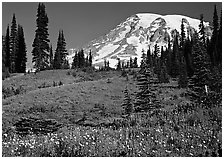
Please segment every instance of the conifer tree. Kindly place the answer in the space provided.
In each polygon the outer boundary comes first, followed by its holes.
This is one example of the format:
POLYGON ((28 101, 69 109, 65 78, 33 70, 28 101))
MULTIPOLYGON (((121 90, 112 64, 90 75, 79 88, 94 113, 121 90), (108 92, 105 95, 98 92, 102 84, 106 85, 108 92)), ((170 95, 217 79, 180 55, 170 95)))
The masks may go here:
POLYGON ((59 35, 58 38, 56 52, 55 50, 54 66, 55 69, 61 69, 66 67, 67 69, 67 61, 66 57, 68 54, 66 48, 66 43, 64 37, 63 31, 61 31, 63 30, 59 31, 59 35))
POLYGON ((89 61, 89 66, 92 67, 92 56, 91 49, 89 53, 89 58, 88 63, 89 61))
POLYGON ((171 48, 170 39, 168 42, 168 46, 165 52, 166 56, 166 61, 165 65, 166 63, 167 72, 170 76, 171 74, 172 63, 171 56, 172 55, 171 51, 172 53, 171 48))
POLYGON ((193 38, 193 45, 192 52, 193 60, 194 74, 191 78, 190 80, 189 87, 192 91, 192 95, 193 99, 198 99, 205 94, 205 85, 209 86, 210 74, 208 60, 205 47, 204 46, 200 41, 196 32, 193 38))
POLYGON ((153 63, 153 65, 155 74, 159 74, 160 70, 160 60, 158 55, 160 50, 159 51, 159 46, 156 44, 154 47, 153 63))
POLYGON ((200 38, 199 39, 205 46, 206 43, 205 31, 204 22, 204 18, 202 13, 200 16, 199 32, 200 38))
POLYGON ((151 69, 153 65, 152 61, 152 57, 150 47, 149 48, 147 52, 147 56, 146 63, 151 69))
POLYGON ((133 68, 133 60, 131 56, 130 59, 130 68, 133 68))
POLYGON ((222 10, 221 13, 219 25, 218 36, 217 48, 218 56, 217 54, 218 58, 218 63, 221 64, 222 64, 222 10))
POLYGON ((137 85, 139 89, 139 90, 136 95, 136 101, 134 107, 135 112, 149 111, 153 110, 158 109, 161 107, 158 101, 154 92, 153 91, 151 84, 153 83, 152 78, 152 72, 147 68, 146 67, 142 73, 141 71, 137 78, 137 85))
POLYGON ((135 57, 133 62, 133 66, 134 68, 138 68, 137 57, 135 57))
POLYGON ((10 71, 11 73, 15 73, 16 71, 15 60, 16 60, 17 44, 17 26, 16 21, 15 14, 13 14, 12 24, 11 27, 10 42, 10 61, 11 59, 10 64, 10 71))
POLYGON ((27 60, 26 53, 26 47, 24 34, 23 29, 24 28, 20 25, 18 25, 17 38, 17 49, 15 59, 15 65, 16 69, 15 67, 16 72, 21 73, 25 73, 26 71, 26 64, 27 60))
POLYGON ((143 49, 142 51, 142 55, 141 59, 142 57, 140 68, 141 66, 141 71, 143 67, 144 68, 145 68, 147 64, 146 63, 146 55, 143 49))
POLYGON ((50 69, 53 69, 54 60, 53 53, 53 49, 51 44, 50 49, 50 69))
POLYGON ((186 35, 185 36, 185 32, 184 28, 185 30, 184 23, 184 19, 182 19, 181 26, 181 36, 180 47, 183 48, 184 47, 184 43, 186 35))
POLYGON ((193 74, 193 66, 192 62, 193 64, 192 59, 192 43, 190 39, 189 40, 189 36, 185 42, 185 46, 183 52, 184 50, 184 58, 186 66, 187 72, 187 74, 190 78, 193 74))
POLYGON ((85 62, 84 51, 82 48, 78 53, 78 62, 79 60, 78 65, 79 68, 83 68, 85 66, 85 62))
POLYGON ((218 64, 217 46, 218 32, 218 17, 216 8, 216 4, 214 7, 213 22, 213 31, 211 39, 208 50, 208 53, 210 57, 212 65, 215 66, 219 65, 218 64))
POLYGON ((78 53, 76 52, 74 57, 73 58, 72 66, 73 70, 74 68, 78 68, 79 64, 78 57, 78 53))
POLYGON ((133 106, 129 92, 127 88, 127 86, 124 91, 125 97, 124 96, 124 101, 122 105, 123 110, 124 114, 130 116, 132 113, 134 108, 133 107, 133 106))
POLYGON ((4 47, 5 46, 4 52, 5 50, 5 67, 8 68, 8 71, 11 72, 10 66, 11 66, 10 51, 10 38, 9 29, 9 25, 7 26, 6 35, 4 39, 4 45, 5 43, 4 47))
POLYGON ((116 70, 119 70, 117 71, 121 70, 121 63, 119 58, 118 57, 118 62, 116 70))
POLYGON ((48 35, 49 37, 48 30, 48 18, 47 14, 45 10, 45 6, 43 3, 39 3, 37 11, 37 20, 36 18, 37 27, 34 41, 32 45, 33 48, 32 53, 33 57, 32 61, 34 64, 34 68, 35 68, 39 71, 47 69, 49 66, 49 42, 48 35))
POLYGON ((179 56, 178 58, 179 51, 178 40, 177 36, 175 36, 173 44, 173 51, 171 57, 172 64, 171 66, 171 70, 170 74, 171 72, 171 77, 177 77, 179 73, 179 66, 178 62, 179 56))

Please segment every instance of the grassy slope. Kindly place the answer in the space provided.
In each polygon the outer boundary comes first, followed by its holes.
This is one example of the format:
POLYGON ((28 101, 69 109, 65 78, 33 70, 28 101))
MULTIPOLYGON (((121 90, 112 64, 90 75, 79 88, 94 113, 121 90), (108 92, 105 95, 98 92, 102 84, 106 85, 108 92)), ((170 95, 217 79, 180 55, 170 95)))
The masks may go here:
MULTIPOLYGON (((53 118, 60 122, 65 123, 72 124, 83 116, 83 112, 86 112, 88 116, 94 118, 94 120, 100 120, 103 118, 91 111, 96 104, 104 105, 106 108, 106 112, 109 117, 118 117, 121 113, 121 106, 124 96, 123 91, 127 85, 132 95, 132 99, 134 100, 134 94, 137 90, 135 83, 131 75, 128 82, 126 78, 120 77, 120 72, 99 72, 90 74, 93 81, 85 81, 74 83, 80 80, 80 77, 86 77, 84 72, 77 72, 78 76, 67 75, 68 70, 59 70, 57 71, 45 71, 41 72, 36 75, 32 74, 3 81, 3 86, 7 87, 9 86, 22 85, 27 90, 25 94, 18 95, 3 99, 3 128, 11 126, 17 120, 22 116, 36 116, 46 118, 53 118), (59 81, 59 80, 63 82, 63 86, 43 88, 39 89, 38 86, 44 82, 47 83, 52 83, 52 81, 59 81), (108 78, 110 78, 111 83, 107 83, 108 78)), ((187 101, 185 97, 180 97, 180 94, 185 91, 177 88, 177 81, 170 81, 172 83, 155 85, 158 94, 158 98, 166 109, 174 106, 181 102, 185 102, 187 101)))
POLYGON ((27 93, 3 99, 3 126, 10 125, 16 120, 22 116, 38 116, 46 118, 52 118, 56 119, 61 122, 66 123, 72 123, 81 117, 84 111, 87 112, 93 108, 95 104, 99 104, 103 105, 108 109, 105 111, 116 114, 120 114, 121 110, 120 106, 123 99, 123 95, 122 91, 125 89, 126 85, 129 85, 129 90, 136 89, 134 85, 130 85, 130 81, 128 82, 123 78, 111 73, 114 77, 110 78, 111 83, 107 83, 107 79, 102 79, 94 81, 88 81, 71 84, 63 81, 73 81, 75 78, 71 76, 61 75, 61 77, 64 77, 61 81, 68 84, 61 86, 53 87, 37 89, 35 88, 36 84, 43 80, 47 81, 54 80, 58 78, 58 76, 47 76, 49 71, 47 71, 38 77, 34 78, 37 79, 33 82, 34 77, 29 79, 28 76, 19 77, 19 79, 13 79, 13 81, 5 81, 12 84, 17 80, 17 85, 28 83, 26 87, 29 87, 29 83, 34 90, 27 91, 27 93), (45 76, 41 78, 42 75, 45 74, 45 76))

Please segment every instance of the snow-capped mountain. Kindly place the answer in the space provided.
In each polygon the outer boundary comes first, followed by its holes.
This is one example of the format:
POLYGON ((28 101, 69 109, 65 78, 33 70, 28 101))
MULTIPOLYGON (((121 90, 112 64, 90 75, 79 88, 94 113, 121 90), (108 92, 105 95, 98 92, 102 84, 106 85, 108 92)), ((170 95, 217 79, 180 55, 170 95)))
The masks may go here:
MULTIPOLYGON (((131 56, 132 58, 137 57, 138 59, 139 64, 141 60, 142 51, 146 51, 150 48, 152 52, 155 45, 167 47, 168 41, 172 41, 175 34, 180 34, 181 26, 182 19, 183 19, 185 28, 185 32, 187 36, 191 37, 194 32, 199 30, 199 26, 200 20, 191 18, 186 16, 178 15, 164 15, 145 13, 141 13, 132 16, 128 18, 123 22, 118 25, 112 30, 107 34, 96 39, 83 46, 84 52, 88 53, 91 49, 93 56, 93 65, 102 65, 105 59, 110 62, 110 67, 116 67, 118 60, 116 59, 125 60, 129 60, 131 56)), ((206 35, 210 37, 212 32, 208 22, 204 22, 206 35)), ((75 54, 70 54, 68 57, 70 63, 72 62, 72 58, 75 54)))

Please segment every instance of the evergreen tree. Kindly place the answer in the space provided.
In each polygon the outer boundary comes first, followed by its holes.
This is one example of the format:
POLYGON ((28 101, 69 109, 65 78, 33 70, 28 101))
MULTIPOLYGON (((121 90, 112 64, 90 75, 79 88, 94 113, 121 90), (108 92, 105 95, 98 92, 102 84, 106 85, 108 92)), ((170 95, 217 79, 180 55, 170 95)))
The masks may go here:
POLYGON ((79 68, 83 68, 85 66, 85 62, 84 51, 82 48, 78 53, 78 62, 79 60, 78 65, 79 68))
POLYGON ((21 25, 18 25, 17 38, 17 50, 15 58, 15 65, 16 69, 15 67, 16 72, 21 73, 25 73, 26 71, 26 64, 27 60, 26 53, 26 47, 24 35, 23 29, 21 25))
POLYGON ((118 57, 118 62, 116 70, 121 70, 121 63, 119 58, 118 57))
POLYGON ((184 46, 185 36, 185 32, 184 28, 185 30, 184 23, 184 19, 182 19, 181 26, 181 36, 180 47, 183 48, 184 46))
POLYGON ((66 58, 68 54, 67 50, 66 49, 66 43, 64 35, 63 30, 61 30, 61 45, 62 43, 61 50, 62 64, 63 69, 64 68, 68 68, 69 64, 68 66, 68 62, 66 58))
POLYGON ((157 99, 156 98, 156 94, 155 94, 153 89, 151 85, 153 83, 152 78, 152 72, 148 69, 146 68, 142 73, 141 71, 137 78, 137 85, 139 89, 139 90, 136 95, 136 101, 134 107, 135 112, 149 111, 161 108, 161 107, 157 99))
POLYGON ((171 74, 172 62, 171 57, 172 53, 171 48, 170 39, 168 42, 168 46, 165 52, 166 56, 166 61, 165 65, 166 63, 167 72, 170 76, 171 74))
POLYGON ((178 40, 177 36, 175 36, 173 44, 173 51, 171 57, 172 64, 171 67, 171 71, 170 73, 171 77, 177 77, 179 74, 179 69, 178 58, 179 60, 178 56, 179 52, 178 40))
POLYGON ((13 14, 12 24, 11 27, 10 42, 10 61, 11 59, 10 64, 10 71, 11 73, 15 73, 16 71, 15 60, 16 60, 17 44, 17 26, 16 21, 15 14, 13 14))
POLYGON ((45 10, 45 6, 43 3, 39 3, 37 11, 37 20, 36 18, 37 27, 34 41, 32 45, 33 48, 32 53, 33 57, 32 61, 34 64, 34 68, 36 68, 38 70, 44 70, 48 68, 49 66, 49 42, 48 35, 49 37, 48 30, 48 19, 47 14, 45 10))
POLYGON ((85 67, 88 67, 89 65, 89 59, 88 54, 85 59, 85 67))
POLYGON ((213 66, 217 66, 218 64, 217 48, 218 30, 218 17, 216 8, 216 4, 214 7, 213 22, 213 32, 209 46, 208 51, 209 57, 210 55, 211 62, 213 66))
POLYGON ((10 51, 10 38, 9 29, 9 25, 7 26, 6 35, 4 39, 4 45, 5 43, 4 47, 5 46, 4 52, 5 50, 5 67, 8 68, 8 71, 11 72, 10 66, 11 66, 10 51))
POLYGON ((50 47, 50 69, 53 69, 54 62, 53 51, 52 44, 50 47))
POLYGON ((73 70, 74 68, 78 68, 79 64, 78 57, 78 53, 76 52, 74 57, 73 58, 72 66, 73 70))
POLYGON ((54 69, 61 69, 62 67, 62 59, 61 55, 62 57, 61 50, 62 45, 61 41, 62 43, 61 38, 61 32, 59 31, 58 39, 57 43, 57 47, 55 51, 54 62, 54 66, 53 64, 54 69))
POLYGON ((122 105, 123 110, 124 114, 130 116, 132 113, 134 108, 133 107, 133 106, 129 92, 127 88, 127 86, 124 92, 125 95, 123 104, 122 105))
POLYGON ((193 99, 198 99, 205 94, 205 85, 209 86, 210 75, 211 77, 209 69, 208 60, 205 47, 204 46, 200 41, 196 32, 193 38, 194 44, 193 43, 192 53, 193 59, 194 75, 191 77, 189 85, 189 88, 191 88, 192 94, 193 99))
POLYGON ((153 65, 152 62, 152 57, 150 47, 149 48, 147 52, 147 56, 146 63, 151 69, 153 65))
POLYGON ((154 71, 156 74, 159 74, 160 70, 160 60, 158 55, 160 50, 159 51, 159 47, 157 44, 154 46, 154 50, 153 61, 152 59, 153 63, 154 71))
POLYGON ((217 48, 218 56, 217 54, 218 58, 218 63, 221 64, 222 64, 222 11, 221 13, 219 26, 218 35, 217 41, 218 40, 217 44, 217 48))
POLYGON ((199 39, 205 46, 206 43, 205 31, 204 24, 204 18, 202 13, 200 16, 199 32, 200 38, 199 39))
MULTIPOLYGON (((193 66, 192 62, 193 64, 192 59, 192 43, 189 38, 189 36, 185 42, 184 52, 184 56, 185 64, 186 64, 185 66, 187 70, 187 74, 190 78, 193 74, 193 66)), ((181 69, 180 70, 181 72, 181 69)))
POLYGON ((67 69, 67 62, 66 57, 68 54, 66 48, 66 43, 64 37, 63 31, 59 31, 59 35, 58 38, 56 52, 55 50, 54 66, 55 69, 62 69, 66 67, 67 69))
POLYGON ((137 57, 134 58, 133 66, 134 68, 138 68, 137 57))
POLYGON ((90 49, 89 56, 89 60, 88 63, 89 61, 89 66, 92 67, 92 54, 90 49))
POLYGON ((142 55, 141 59, 142 57, 140 68, 141 66, 141 70, 145 68, 147 64, 146 63, 146 55, 143 49, 142 51, 142 55))
POLYGON ((133 68, 133 60, 131 56, 130 59, 130 68, 133 68))

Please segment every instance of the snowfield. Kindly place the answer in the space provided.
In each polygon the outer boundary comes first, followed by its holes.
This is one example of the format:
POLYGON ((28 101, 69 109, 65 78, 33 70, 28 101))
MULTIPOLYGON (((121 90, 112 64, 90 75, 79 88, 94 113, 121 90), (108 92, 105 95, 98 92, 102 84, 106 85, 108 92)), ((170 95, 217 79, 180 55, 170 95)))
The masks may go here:
MULTIPOLYGON (((83 46, 85 51, 93 50, 93 65, 104 61, 104 59, 110 62, 110 67, 115 67, 117 63, 117 58, 127 61, 131 57, 133 58, 137 56, 138 60, 138 64, 140 64, 142 54, 142 50, 146 53, 150 46, 151 51, 154 51, 154 45, 166 47, 168 43, 167 39, 171 38, 171 43, 176 30, 180 34, 182 18, 184 20, 185 32, 191 32, 194 30, 199 31, 199 26, 200 20, 181 15, 163 15, 148 13, 138 13, 140 14, 133 15, 129 17, 118 25, 107 34, 96 39, 89 43, 85 46, 83 46)), ((205 27, 208 32, 212 32, 208 22, 204 22, 205 27)), ((69 63, 71 64, 74 54, 68 55, 69 63)))

